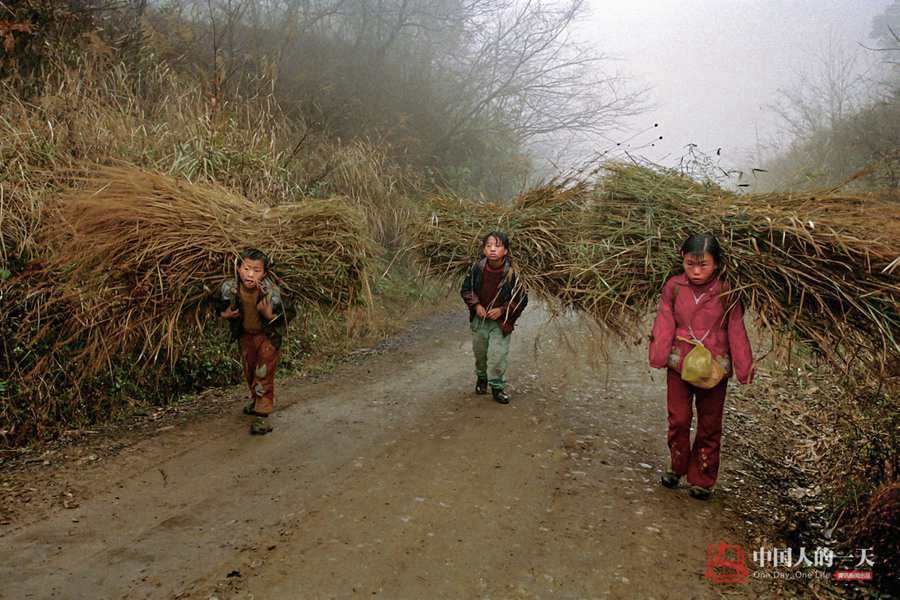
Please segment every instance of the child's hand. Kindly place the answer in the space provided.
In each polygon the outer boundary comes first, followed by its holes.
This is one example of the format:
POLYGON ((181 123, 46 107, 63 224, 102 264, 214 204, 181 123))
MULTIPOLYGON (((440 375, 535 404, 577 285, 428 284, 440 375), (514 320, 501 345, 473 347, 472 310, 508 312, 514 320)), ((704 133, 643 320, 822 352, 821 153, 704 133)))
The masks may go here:
POLYGON ((499 307, 496 307, 486 312, 486 318, 493 320, 497 320, 501 317, 503 313, 503 309, 499 307))
POLYGON ((230 307, 224 311, 220 313, 221 317, 228 319, 231 319, 240 316, 240 311, 235 308, 230 307))
POLYGON ((271 321, 274 317, 274 313, 272 308, 271 303, 268 297, 263 297, 263 299, 257 304, 257 308, 259 312, 266 320, 271 321))
POLYGON ((484 319, 487 317, 487 312, 483 306, 479 304, 477 305, 476 306, 476 313, 479 318, 484 319))

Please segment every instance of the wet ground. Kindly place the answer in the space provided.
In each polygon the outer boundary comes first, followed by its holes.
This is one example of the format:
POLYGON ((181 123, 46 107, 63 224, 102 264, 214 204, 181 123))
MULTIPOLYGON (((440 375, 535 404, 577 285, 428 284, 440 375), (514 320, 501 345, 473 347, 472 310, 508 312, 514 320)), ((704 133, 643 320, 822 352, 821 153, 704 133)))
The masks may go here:
POLYGON ((510 358, 512 403, 506 406, 474 394, 470 342, 464 316, 458 312, 427 318, 405 334, 320 378, 279 380, 275 432, 265 437, 248 436, 249 419, 241 414, 242 390, 207 398, 206 416, 158 428, 154 434, 120 442, 112 455, 86 455, 35 473, 30 504, 13 509, 0 529, 0 598, 399 598, 677 598, 758 597, 773 589, 757 581, 736 585, 712 583, 705 577, 708 544, 745 542, 728 499, 730 489, 745 483, 725 440, 720 490, 707 503, 659 486, 658 479, 666 464, 664 374, 647 369, 644 347, 614 346, 605 357, 583 340, 591 333, 581 321, 562 319, 547 325, 545 312, 528 311, 514 336, 510 358))

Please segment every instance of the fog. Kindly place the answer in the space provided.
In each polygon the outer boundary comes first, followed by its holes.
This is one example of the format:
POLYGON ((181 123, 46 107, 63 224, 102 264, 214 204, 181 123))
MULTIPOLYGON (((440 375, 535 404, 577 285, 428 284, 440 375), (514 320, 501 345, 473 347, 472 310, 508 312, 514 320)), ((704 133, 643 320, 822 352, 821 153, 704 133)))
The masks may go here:
POLYGON ((617 57, 617 67, 634 78, 634 84, 650 86, 648 97, 654 107, 628 123, 632 132, 611 139, 612 155, 623 155, 623 149, 664 165, 676 165, 692 143, 702 151, 714 155, 720 147, 722 165, 744 167, 757 148, 771 142, 777 134, 776 117, 766 106, 774 100, 779 88, 790 87, 797 79, 797 74, 831 40, 840 50, 862 53, 861 62, 873 62, 878 58, 859 45, 873 46, 869 36, 873 17, 885 10, 891 0, 591 0, 589 16, 579 33, 607 54, 617 57))
MULTIPOLYGON (((30 25, 6 32, 3 43, 16 50, 8 59, 0 52, 0 80, 6 72, 29 88, 61 54, 55 46, 89 38, 77 32, 99 30, 104 34, 91 44, 100 55, 121 55, 125 64, 140 56, 143 63, 126 67, 137 73, 151 63, 208 90, 217 107, 224 99, 235 107, 259 97, 281 114, 287 155, 295 158, 312 135, 325 144, 363 143, 393 167, 470 196, 510 198, 535 181, 609 158, 640 157, 672 167, 691 149, 714 158, 725 170, 765 165, 771 185, 829 184, 892 153, 900 116, 869 101, 875 97, 827 87, 834 79, 811 71, 829 62, 822 57, 857 55, 856 70, 887 60, 888 55, 864 50, 877 14, 899 26, 898 0, 373 0, 59 0, 70 9, 49 13, 55 21, 31 41, 30 25), (771 108, 782 88, 794 92, 783 107, 792 129, 771 108), (805 144, 818 134, 818 146, 787 145, 791 135, 805 144), (866 142, 850 160, 845 151, 860 139, 866 142), (852 115, 859 128, 835 128, 852 115), (837 152, 831 136, 847 142, 837 152), (817 182, 808 181, 808 172, 822 175, 817 182), (797 84, 804 72, 807 85, 797 84)), ((15 22, 34 17, 22 7, 0 2, 3 12, 15 22)), ((698 177, 724 172, 707 162, 698 177)), ((254 124, 269 135, 276 125, 254 124)), ((896 77, 887 93, 900 90, 896 77)))

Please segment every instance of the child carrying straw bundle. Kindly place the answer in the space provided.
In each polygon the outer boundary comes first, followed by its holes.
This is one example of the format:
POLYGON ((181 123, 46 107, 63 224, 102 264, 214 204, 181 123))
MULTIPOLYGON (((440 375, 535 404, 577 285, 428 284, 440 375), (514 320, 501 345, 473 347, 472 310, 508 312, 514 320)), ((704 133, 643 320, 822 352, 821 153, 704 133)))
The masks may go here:
POLYGON ((506 374, 510 337, 516 321, 528 303, 526 291, 517 285, 518 279, 512 267, 509 254, 510 242, 506 233, 492 230, 482 241, 482 259, 473 264, 462 284, 461 295, 469 309, 470 326, 473 336, 473 348, 476 364, 476 394, 486 394, 489 385, 494 399, 500 404, 508 404, 511 398, 506 390, 506 374))
POLYGON ((244 413, 256 417, 251 426, 251 434, 265 435, 273 430, 268 418, 274 408, 274 375, 287 320, 285 300, 279 287, 268 277, 270 264, 268 256, 258 249, 249 249, 241 253, 234 278, 229 278, 223 282, 214 298, 214 302, 217 313, 229 322, 232 338, 238 342, 244 374, 250 391, 250 403, 244 408, 244 413))
POLYGON ((653 325, 649 350, 650 367, 667 369, 668 444, 671 462, 660 483, 674 489, 682 476, 687 475, 690 496, 703 500, 708 499, 717 480, 724 404, 728 377, 733 373, 742 384, 750 384, 754 372, 751 348, 743 322, 743 310, 739 302, 731 303, 725 296, 729 287, 719 276, 722 254, 718 241, 711 235, 690 235, 681 246, 684 273, 669 278, 663 287, 657 315, 653 325), (694 401, 697 407, 697 429, 693 446, 689 443, 694 401))

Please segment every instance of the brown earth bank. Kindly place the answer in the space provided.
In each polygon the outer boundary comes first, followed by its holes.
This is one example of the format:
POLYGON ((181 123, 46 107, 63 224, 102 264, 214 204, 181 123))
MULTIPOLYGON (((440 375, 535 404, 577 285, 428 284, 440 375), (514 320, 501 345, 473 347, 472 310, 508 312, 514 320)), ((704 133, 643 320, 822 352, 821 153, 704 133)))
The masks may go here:
POLYGON ((666 463, 664 376, 647 368, 644 346, 612 345, 604 355, 587 342, 592 330, 579 319, 555 319, 538 308, 528 311, 514 335, 510 359, 512 403, 505 407, 474 393, 470 339, 462 310, 414 322, 407 333, 365 350, 324 376, 279 380, 273 433, 262 438, 248 435, 249 418, 242 416, 243 389, 206 393, 196 402, 148 416, 146 424, 129 433, 100 433, 53 452, 5 466, 0 490, 4 498, 0 529, 0 598, 632 598, 686 598, 812 596, 812 587, 802 584, 786 589, 773 571, 754 570, 750 545, 786 546, 769 535, 769 525, 748 519, 747 503, 765 496, 766 484, 739 438, 758 434, 751 387, 729 398, 719 490, 705 503, 657 484, 666 463), (748 555, 749 579, 743 583, 716 583, 707 577, 707 552, 721 542, 740 545, 748 555))

